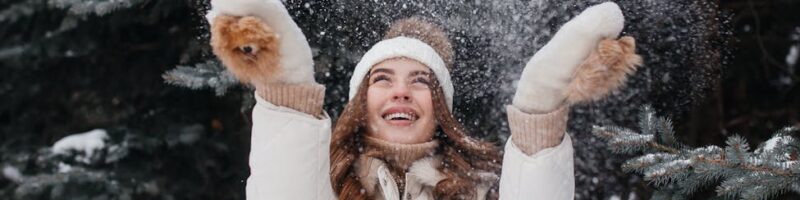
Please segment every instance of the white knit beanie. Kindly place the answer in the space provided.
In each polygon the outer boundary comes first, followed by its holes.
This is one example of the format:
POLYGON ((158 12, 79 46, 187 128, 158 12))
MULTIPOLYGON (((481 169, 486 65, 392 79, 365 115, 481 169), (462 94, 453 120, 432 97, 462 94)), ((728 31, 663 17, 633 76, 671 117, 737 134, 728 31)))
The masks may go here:
POLYGON ((447 104, 449 110, 452 111, 453 105, 453 96, 454 90, 449 71, 446 66, 445 62, 433 47, 420 40, 401 36, 381 41, 368 50, 357 65, 350 80, 349 95, 351 101, 355 95, 362 81, 369 72, 373 66, 383 61, 394 58, 408 58, 419 62, 429 67, 438 80, 443 91, 447 104))

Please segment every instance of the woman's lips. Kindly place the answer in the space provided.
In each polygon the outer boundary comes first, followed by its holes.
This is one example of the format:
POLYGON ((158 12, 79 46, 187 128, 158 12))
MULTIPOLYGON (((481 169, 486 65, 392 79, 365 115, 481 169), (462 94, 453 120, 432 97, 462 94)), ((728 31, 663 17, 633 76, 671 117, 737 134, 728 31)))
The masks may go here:
POLYGON ((412 122, 414 121, 406 120, 386 120, 387 124, 394 126, 409 126, 414 123, 412 122))
POLYGON ((418 116, 414 110, 409 108, 401 107, 394 107, 389 109, 388 109, 382 114, 382 118, 389 124, 395 126, 408 126, 414 123, 418 118, 418 116))

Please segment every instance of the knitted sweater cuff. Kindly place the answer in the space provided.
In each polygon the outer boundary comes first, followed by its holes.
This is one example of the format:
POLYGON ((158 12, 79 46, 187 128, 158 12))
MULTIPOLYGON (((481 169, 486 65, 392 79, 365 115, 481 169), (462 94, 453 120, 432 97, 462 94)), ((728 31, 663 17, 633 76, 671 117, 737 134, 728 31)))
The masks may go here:
POLYGON ((563 106, 549 113, 541 114, 529 114, 522 111, 513 105, 509 105, 507 108, 508 121, 512 136, 512 141, 522 151, 528 155, 532 155, 544 149, 554 147, 560 144, 566 131, 566 123, 568 118, 569 110, 568 106, 563 106))
POLYGON ((261 86, 257 88, 257 94, 265 100, 277 106, 287 107, 298 111, 312 115, 318 118, 322 116, 322 106, 324 101, 325 89, 324 85, 315 83, 311 84, 269 84, 261 86))

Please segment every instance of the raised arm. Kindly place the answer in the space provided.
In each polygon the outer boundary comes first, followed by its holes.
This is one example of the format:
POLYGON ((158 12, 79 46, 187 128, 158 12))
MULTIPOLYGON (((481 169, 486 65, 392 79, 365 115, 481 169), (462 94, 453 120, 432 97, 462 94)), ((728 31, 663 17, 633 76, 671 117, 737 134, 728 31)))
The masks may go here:
POLYGON ((316 83, 313 76, 313 59, 310 47, 303 33, 289 15, 283 4, 278 0, 211 0, 212 9, 206 16, 211 26, 211 44, 215 53, 226 67, 238 78, 246 84, 250 84, 256 88, 258 96, 273 104, 294 109, 314 116, 321 117, 321 106, 324 93, 324 87, 316 83))
POLYGON ((314 81, 312 55, 305 37, 286 10, 280 0, 211 0, 212 9, 207 16, 211 26, 211 45, 215 54, 222 62, 239 80, 256 88, 256 104, 253 108, 250 161, 250 175, 247 181, 246 194, 248 199, 300 199, 323 200, 334 199, 329 177, 329 150, 331 121, 322 110, 325 87, 314 81))
POLYGON ((603 97, 623 83, 628 73, 632 73, 641 60, 634 52, 635 48, 633 38, 627 37, 616 40, 623 27, 624 19, 621 11, 617 5, 609 2, 590 7, 561 27, 554 37, 531 58, 523 71, 512 105, 507 106, 509 124, 512 135, 506 146, 500 189, 501 199, 572 199, 574 194, 573 149, 570 136, 566 134, 566 125, 570 105, 603 97))

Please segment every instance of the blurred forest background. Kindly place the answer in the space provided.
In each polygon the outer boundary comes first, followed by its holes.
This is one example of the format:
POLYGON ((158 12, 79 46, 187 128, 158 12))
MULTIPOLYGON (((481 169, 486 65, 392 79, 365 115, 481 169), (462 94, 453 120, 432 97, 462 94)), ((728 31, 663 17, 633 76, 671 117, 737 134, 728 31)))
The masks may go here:
MULTIPOLYGON (((203 17, 209 2, 202 0, 0 0, 0 137, 0 199, 244 199, 244 187, 248 172, 250 109, 253 104, 250 88, 238 86, 219 76, 219 68, 208 46, 208 25, 203 17), (94 154, 75 152, 53 153, 54 143, 67 136, 101 128, 107 136, 94 154), (206 70, 168 75, 176 66, 195 67, 206 70), (198 90, 177 86, 190 80, 193 72, 198 90)), ((783 126, 800 126, 800 75, 796 70, 800 49, 800 1, 794 0, 655 0, 651 1, 619 1, 629 18, 625 33, 637 37, 648 67, 631 79, 629 92, 622 92, 606 101, 578 107, 573 111, 570 132, 576 140, 577 199, 648 199, 653 189, 640 178, 623 173, 619 168, 621 159, 602 152, 605 147, 586 132, 593 124, 613 124, 635 127, 635 113, 642 104, 652 104, 659 114, 673 118, 681 141, 696 146, 723 144, 726 137, 736 134, 743 136, 753 145, 761 143, 783 126), (669 4, 675 8, 696 8, 685 12, 642 12, 662 4, 669 4), (676 19, 668 23, 647 23, 657 19, 676 19)), ((489 23, 459 23, 457 16, 468 15, 472 10, 452 5, 485 5, 479 1, 426 1, 379 3, 371 1, 309 1, 290 0, 284 1, 314 48, 317 81, 327 85, 326 110, 336 117, 346 101, 346 84, 350 71, 363 51, 380 38, 387 23, 400 17, 419 14, 445 25, 458 49, 455 84, 462 100, 456 99, 456 116, 480 137, 503 143, 507 135, 486 135, 485 132, 506 132, 502 105, 507 104, 522 65, 560 24, 583 8, 599 1, 543 1, 534 7, 555 11, 523 13, 530 16, 545 15, 549 18, 532 18, 530 23, 544 28, 523 32, 543 34, 516 35, 489 23), (499 53, 495 44, 502 40, 524 43, 534 39, 534 44, 508 47, 514 54, 499 53), (429 2, 438 2, 449 9, 445 13, 414 11, 429 2), (503 39, 474 34, 475 29, 485 28, 497 31, 503 39), (495 67, 497 60, 512 60, 513 68, 495 67), (438 15, 452 15, 446 20, 437 20, 438 15)), ((700 193, 698 199, 714 196, 711 189, 700 193)), ((778 198, 797 198, 797 194, 787 194, 778 198)), ((535 3, 513 1, 527 6, 535 3)), ((511 3, 500 6, 516 8, 511 3)), ((529 25, 521 22, 513 27, 529 25)))

